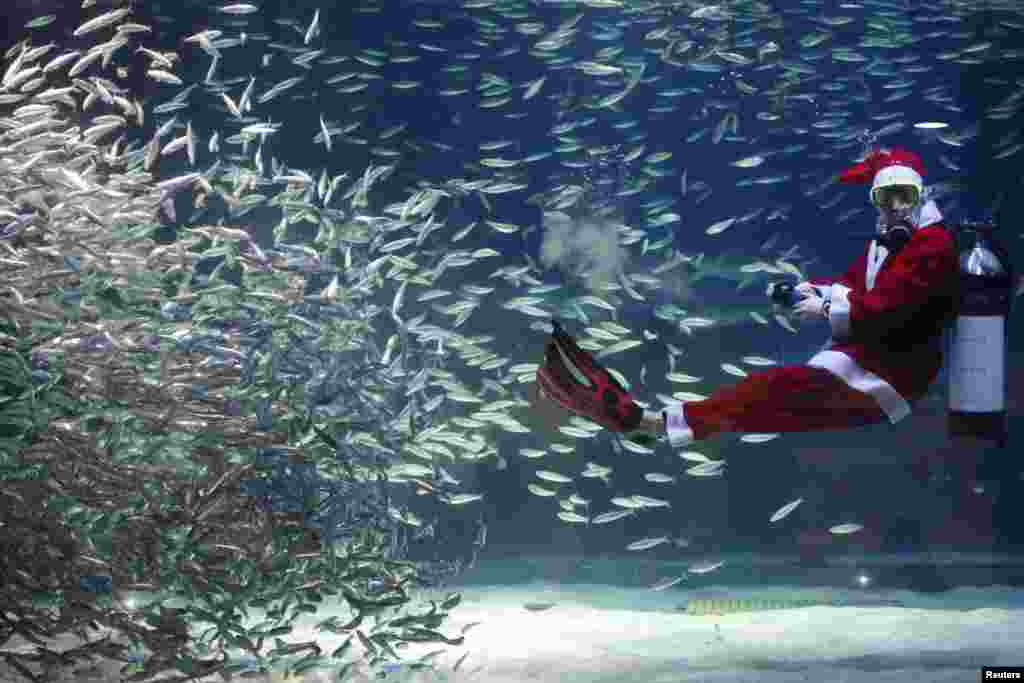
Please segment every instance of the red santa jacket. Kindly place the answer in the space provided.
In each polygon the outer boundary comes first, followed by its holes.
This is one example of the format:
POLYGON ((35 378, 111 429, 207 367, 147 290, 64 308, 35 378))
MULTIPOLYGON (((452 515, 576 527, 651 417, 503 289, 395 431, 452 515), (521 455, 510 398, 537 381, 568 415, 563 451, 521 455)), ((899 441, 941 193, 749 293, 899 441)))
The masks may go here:
POLYGON ((811 280, 831 301, 829 320, 833 337, 825 348, 808 361, 808 365, 824 368, 843 379, 849 386, 875 398, 892 423, 910 413, 910 403, 922 397, 939 371, 942 361, 942 332, 955 314, 958 298, 958 259, 953 236, 942 226, 939 211, 931 204, 932 223, 917 229, 908 243, 894 256, 874 241, 838 281, 811 280))

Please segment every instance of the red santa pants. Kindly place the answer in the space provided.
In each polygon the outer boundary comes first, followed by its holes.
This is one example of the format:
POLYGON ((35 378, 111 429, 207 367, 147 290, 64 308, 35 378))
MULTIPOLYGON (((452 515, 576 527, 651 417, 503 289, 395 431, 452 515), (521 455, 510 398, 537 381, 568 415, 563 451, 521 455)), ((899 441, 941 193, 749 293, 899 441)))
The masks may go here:
POLYGON ((696 439, 703 439, 720 432, 755 433, 779 433, 821 431, 853 428, 883 422, 887 417, 872 397, 853 389, 827 370, 809 366, 785 366, 752 374, 738 383, 718 390, 706 400, 684 403, 685 418, 696 439))

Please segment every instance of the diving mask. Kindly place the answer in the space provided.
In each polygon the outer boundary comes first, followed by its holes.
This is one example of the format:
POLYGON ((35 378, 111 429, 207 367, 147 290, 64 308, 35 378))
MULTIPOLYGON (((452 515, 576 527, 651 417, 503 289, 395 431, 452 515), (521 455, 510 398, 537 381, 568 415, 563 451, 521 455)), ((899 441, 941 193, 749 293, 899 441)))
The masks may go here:
POLYGON ((916 206, 920 203, 921 198, 919 189, 912 185, 892 185, 874 188, 871 192, 871 200, 873 205, 881 209, 908 206, 912 208, 916 206))

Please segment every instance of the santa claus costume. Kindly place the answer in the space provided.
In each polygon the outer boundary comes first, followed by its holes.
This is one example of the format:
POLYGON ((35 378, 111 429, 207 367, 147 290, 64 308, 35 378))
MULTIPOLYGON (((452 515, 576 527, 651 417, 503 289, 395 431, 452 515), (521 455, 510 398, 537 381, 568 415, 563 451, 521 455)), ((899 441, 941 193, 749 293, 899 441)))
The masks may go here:
POLYGON ((816 279, 798 286, 820 309, 832 328, 829 343, 803 366, 786 366, 752 374, 737 384, 717 391, 710 398, 666 409, 662 414, 670 443, 675 447, 722 432, 779 433, 848 429, 885 421, 895 423, 908 415, 914 402, 924 396, 942 365, 942 331, 956 313, 958 264, 954 237, 943 227, 941 214, 933 201, 923 201, 923 167, 917 155, 901 150, 877 151, 839 176, 840 183, 871 185, 870 198, 880 209, 879 234, 840 279, 816 279), (916 200, 904 219, 909 239, 900 245, 884 238, 889 227, 881 219, 885 212, 878 198, 888 189, 912 189, 916 200))

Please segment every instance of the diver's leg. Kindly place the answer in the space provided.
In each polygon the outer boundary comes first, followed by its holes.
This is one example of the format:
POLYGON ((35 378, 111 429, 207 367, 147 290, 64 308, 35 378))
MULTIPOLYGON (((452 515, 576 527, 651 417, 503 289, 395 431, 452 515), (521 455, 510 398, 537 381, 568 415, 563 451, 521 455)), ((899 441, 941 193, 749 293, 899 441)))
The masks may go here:
POLYGON ((708 399, 686 403, 679 407, 666 410, 669 435, 674 445, 684 445, 690 438, 700 440, 721 432, 754 433, 779 433, 821 431, 859 427, 884 421, 886 416, 873 398, 851 388, 839 378, 824 369, 807 366, 787 366, 756 373, 731 386, 719 389, 708 399))

